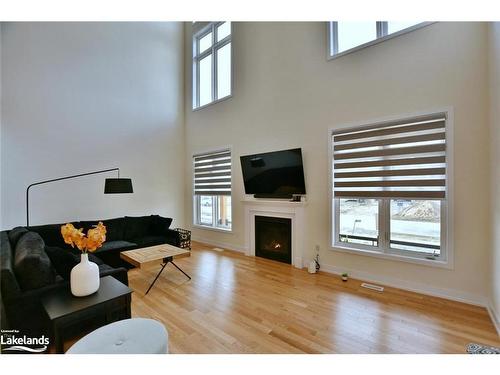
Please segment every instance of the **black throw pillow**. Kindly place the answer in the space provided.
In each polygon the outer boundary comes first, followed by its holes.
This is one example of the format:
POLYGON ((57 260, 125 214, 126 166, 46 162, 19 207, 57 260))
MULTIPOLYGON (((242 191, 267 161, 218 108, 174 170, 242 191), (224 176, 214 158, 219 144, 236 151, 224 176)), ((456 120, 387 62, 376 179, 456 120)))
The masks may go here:
POLYGON ((40 235, 34 232, 26 232, 19 240, 15 248, 14 265, 14 270, 19 284, 24 291, 41 288, 55 282, 56 276, 49 257, 45 251, 45 245, 43 240, 40 235))
POLYGON ((151 230, 152 234, 157 235, 166 235, 167 232, 173 220, 172 218, 168 218, 162 217, 158 215, 152 215, 152 221, 151 230))
POLYGON ((126 216, 125 219, 126 224, 125 225, 124 239, 127 240, 144 237, 148 235, 150 231, 152 217, 150 216, 132 217, 126 216))
POLYGON ((107 233, 106 234, 106 241, 116 241, 124 239, 125 223, 125 218, 123 217, 118 218, 105 220, 104 219, 103 224, 105 225, 107 233))
POLYGON ((72 268, 78 264, 80 260, 77 255, 76 255, 70 251, 58 247, 46 246, 45 250, 53 266, 58 274, 65 280, 69 280, 72 268))

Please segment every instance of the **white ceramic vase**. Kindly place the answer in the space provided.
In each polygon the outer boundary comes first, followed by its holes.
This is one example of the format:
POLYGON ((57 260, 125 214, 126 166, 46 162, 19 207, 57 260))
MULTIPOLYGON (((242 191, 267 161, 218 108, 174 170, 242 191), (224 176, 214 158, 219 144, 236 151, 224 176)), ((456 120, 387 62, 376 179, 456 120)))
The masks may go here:
POLYGON ((87 253, 81 253, 81 262, 72 268, 70 275, 70 281, 71 291, 74 296, 79 297, 87 296, 96 292, 99 288, 100 282, 98 265, 93 262, 89 261, 87 253))

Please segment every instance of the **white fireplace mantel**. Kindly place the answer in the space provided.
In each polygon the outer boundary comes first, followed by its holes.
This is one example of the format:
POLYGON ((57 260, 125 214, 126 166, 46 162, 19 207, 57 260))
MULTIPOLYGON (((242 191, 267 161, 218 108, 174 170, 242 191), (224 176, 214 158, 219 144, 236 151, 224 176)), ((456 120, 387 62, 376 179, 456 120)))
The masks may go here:
POLYGON ((298 268, 303 268, 304 240, 304 210, 307 202, 294 202, 282 200, 256 199, 248 199, 242 201, 245 209, 245 239, 246 255, 251 256, 255 256, 255 216, 264 216, 286 218, 291 219, 292 233, 292 252, 291 257, 293 265, 298 268))

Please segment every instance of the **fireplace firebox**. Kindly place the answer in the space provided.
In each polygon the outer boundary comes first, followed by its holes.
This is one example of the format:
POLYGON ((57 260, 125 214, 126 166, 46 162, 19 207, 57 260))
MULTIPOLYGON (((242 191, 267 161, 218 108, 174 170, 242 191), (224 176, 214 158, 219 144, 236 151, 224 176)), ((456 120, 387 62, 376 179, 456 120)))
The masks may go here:
POLYGON ((286 263, 291 264, 292 242, 292 221, 288 218, 264 216, 255 216, 255 255, 261 257, 286 263))

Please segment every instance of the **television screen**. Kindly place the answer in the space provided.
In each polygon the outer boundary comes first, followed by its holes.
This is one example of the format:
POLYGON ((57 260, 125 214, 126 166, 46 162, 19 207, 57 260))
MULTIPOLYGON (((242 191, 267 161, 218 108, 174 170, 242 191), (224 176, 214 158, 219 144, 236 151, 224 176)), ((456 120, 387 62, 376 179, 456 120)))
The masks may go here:
POLYGON ((290 197, 294 194, 305 194, 305 186, 301 148, 243 156, 240 157, 245 189, 245 193, 258 195, 284 197, 290 197))

